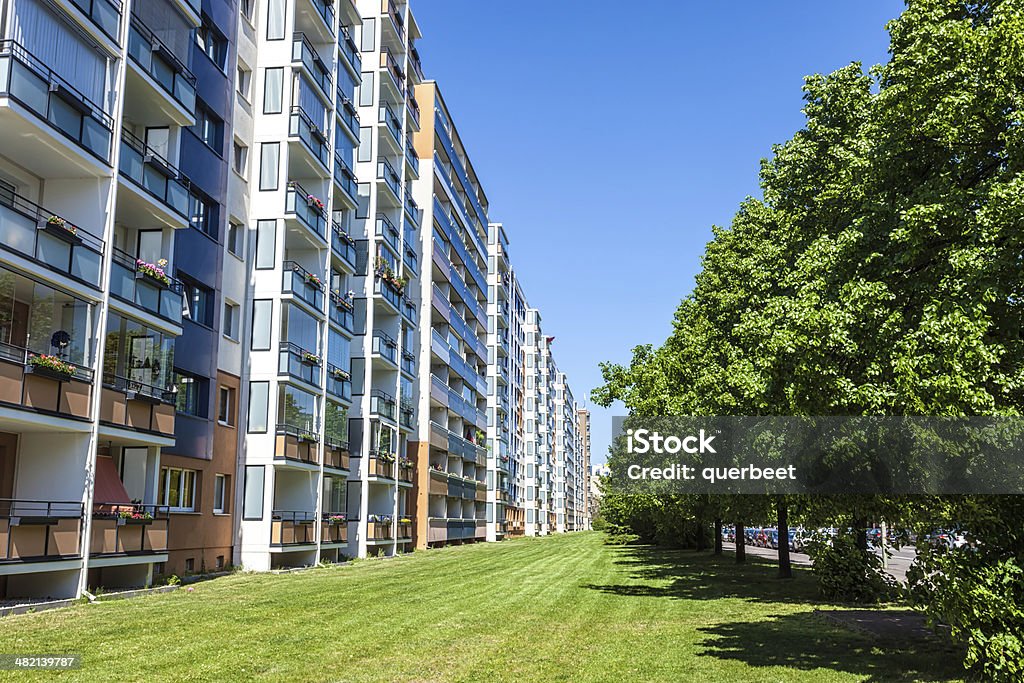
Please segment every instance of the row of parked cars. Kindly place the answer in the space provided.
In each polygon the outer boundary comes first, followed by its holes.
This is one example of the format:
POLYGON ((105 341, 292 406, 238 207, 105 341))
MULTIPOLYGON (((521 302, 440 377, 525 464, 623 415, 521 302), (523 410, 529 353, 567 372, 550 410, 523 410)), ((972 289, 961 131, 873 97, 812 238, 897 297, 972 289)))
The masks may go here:
MULTIPOLYGON (((780 542, 779 529, 770 527, 745 527, 744 532, 744 543, 751 546, 778 549, 780 542)), ((803 550, 806 541, 811 534, 800 527, 789 530, 787 545, 792 552, 799 552, 803 550)), ((722 532, 724 541, 736 542, 736 531, 734 527, 725 527, 722 532)))
MULTIPOLYGON (((931 548, 941 550, 967 548, 971 545, 964 530, 950 530, 938 529, 925 535, 924 540, 931 548)), ((840 530, 834 527, 811 530, 798 527, 789 530, 788 547, 792 552, 802 552, 811 539, 830 539, 836 536, 840 530)), ((778 549, 779 545, 779 530, 773 527, 744 527, 744 543, 749 546, 778 549)), ((898 548, 906 544, 915 544, 918 536, 912 532, 889 529, 886 534, 886 545, 898 548)), ((867 530, 867 539, 870 546, 879 548, 882 544, 882 531, 879 527, 867 530)), ((734 527, 724 527, 722 531, 723 541, 736 542, 736 532, 734 527)))

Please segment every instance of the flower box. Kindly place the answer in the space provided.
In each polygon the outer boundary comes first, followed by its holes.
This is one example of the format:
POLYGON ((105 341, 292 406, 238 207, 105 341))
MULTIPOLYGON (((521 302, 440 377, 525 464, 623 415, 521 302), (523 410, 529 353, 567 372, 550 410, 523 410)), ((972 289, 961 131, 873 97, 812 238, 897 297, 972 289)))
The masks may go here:
POLYGON ((62 382, 67 382, 71 380, 75 373, 76 369, 74 365, 54 356, 48 355, 34 355, 29 357, 26 369, 28 373, 62 382))
POLYGON ((49 217, 46 221, 39 225, 39 229, 48 233, 61 240, 74 244, 81 244, 83 240, 77 235, 77 227, 72 224, 68 223, 61 217, 55 215, 49 217))
POLYGON ((312 273, 305 273, 305 279, 307 283, 312 285, 318 288, 322 288, 322 280, 316 275, 312 273))
POLYGON ((322 212, 324 209, 324 202, 314 195, 310 194, 306 196, 307 205, 310 207, 322 212))
POLYGON ((340 381, 347 381, 351 379, 350 373, 340 369, 334 369, 332 372, 333 379, 340 381))
POLYGON ((136 264, 136 279, 148 279, 165 287, 171 285, 171 280, 164 270, 167 264, 166 259, 161 259, 155 264, 146 262, 141 259, 137 259, 136 264))
POLYGON ((319 366, 321 363, 321 359, 318 355, 308 352, 303 352, 302 359, 303 363, 309 366, 319 366))

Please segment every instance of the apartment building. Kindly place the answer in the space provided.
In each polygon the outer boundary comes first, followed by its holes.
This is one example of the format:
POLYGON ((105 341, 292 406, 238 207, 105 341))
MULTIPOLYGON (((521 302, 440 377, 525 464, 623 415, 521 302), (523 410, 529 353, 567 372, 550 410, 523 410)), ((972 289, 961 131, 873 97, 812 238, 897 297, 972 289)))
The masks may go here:
POLYGON ((377 0, 155 0, 120 4, 114 0, 4 0, 0 53, 0 322, 0 597, 70 597, 90 588, 149 585, 155 576, 217 570, 233 564, 259 570, 396 552, 429 545, 557 530, 555 483, 560 482, 555 401, 558 378, 537 310, 529 308, 508 254, 503 229, 489 227, 486 197, 436 83, 424 80, 416 45, 421 33, 407 3, 377 0))
POLYGON ((421 160, 421 175, 413 185, 415 199, 423 208, 424 229, 420 235, 419 251, 430 259, 419 286, 422 318, 419 341, 420 355, 419 430, 415 444, 416 482, 416 548, 486 539, 486 523, 488 452, 487 448, 488 292, 487 199, 437 84, 429 80, 417 86, 415 94, 424 121, 414 140, 415 150, 421 160))
POLYGON ((591 443, 591 423, 589 410, 584 408, 577 408, 576 415, 579 444, 580 472, 577 484, 577 504, 578 508, 577 525, 577 530, 591 530, 591 522, 594 512, 594 502, 592 494, 591 443))

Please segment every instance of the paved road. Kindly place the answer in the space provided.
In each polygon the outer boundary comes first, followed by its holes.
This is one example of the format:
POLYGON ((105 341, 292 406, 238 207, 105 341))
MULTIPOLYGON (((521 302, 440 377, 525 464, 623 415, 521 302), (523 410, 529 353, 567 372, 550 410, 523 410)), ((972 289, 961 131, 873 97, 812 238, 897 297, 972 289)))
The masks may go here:
MULTIPOLYGON (((916 556, 916 552, 914 546, 905 546, 898 550, 892 550, 887 563, 887 572, 902 583, 906 581, 906 572, 916 556)), ((747 545, 746 550, 747 555, 762 557, 773 560, 777 560, 777 550, 752 546, 747 545)), ((810 566, 812 562, 808 555, 801 553, 790 553, 791 561, 794 565, 810 566)), ((725 542, 722 547, 727 551, 732 552, 736 551, 733 543, 725 542)), ((875 549, 875 553, 881 553, 880 549, 875 549)))

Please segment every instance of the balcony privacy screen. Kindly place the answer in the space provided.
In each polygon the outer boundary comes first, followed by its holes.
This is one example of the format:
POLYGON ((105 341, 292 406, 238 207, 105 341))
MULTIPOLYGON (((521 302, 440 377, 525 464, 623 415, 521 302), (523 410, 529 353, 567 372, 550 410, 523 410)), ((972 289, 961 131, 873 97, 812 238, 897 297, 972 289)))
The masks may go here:
POLYGON ((102 56, 97 47, 85 41, 80 35, 69 30, 66 23, 61 20, 39 0, 16 0, 12 17, 11 38, 22 45, 25 49, 87 98, 107 109, 106 84, 107 60, 102 56))

